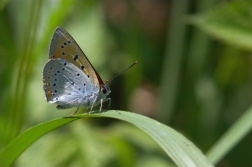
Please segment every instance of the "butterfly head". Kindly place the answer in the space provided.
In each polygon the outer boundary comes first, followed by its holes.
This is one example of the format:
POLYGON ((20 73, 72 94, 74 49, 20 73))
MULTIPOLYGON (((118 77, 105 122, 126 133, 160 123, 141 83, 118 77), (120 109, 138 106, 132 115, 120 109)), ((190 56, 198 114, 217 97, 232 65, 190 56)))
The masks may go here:
POLYGON ((101 91, 100 89, 101 95, 101 97, 105 97, 106 98, 111 92, 110 88, 106 85, 105 84, 101 86, 101 91))

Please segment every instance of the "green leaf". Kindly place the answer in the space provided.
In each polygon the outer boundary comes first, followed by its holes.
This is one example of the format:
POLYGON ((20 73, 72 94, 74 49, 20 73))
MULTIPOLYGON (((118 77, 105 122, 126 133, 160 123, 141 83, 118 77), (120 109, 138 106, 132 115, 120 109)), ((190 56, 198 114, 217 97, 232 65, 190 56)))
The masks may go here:
POLYGON ((215 164, 221 160, 226 154, 230 152, 231 149, 237 145, 237 143, 241 141, 245 136, 251 132, 252 128, 252 120, 251 122, 252 114, 252 107, 249 108, 249 109, 245 111, 243 115, 236 121, 232 127, 228 129, 228 130, 212 147, 209 151, 208 150, 207 156, 211 162, 215 164))
POLYGON ((193 16, 189 17, 189 23, 193 24, 207 33, 212 36, 224 42, 241 48, 252 52, 252 22, 249 20, 252 20, 251 8, 252 2, 244 0, 238 0, 240 1, 235 1, 231 3, 226 3, 215 8, 207 12, 193 16))
POLYGON ((196 146, 187 139, 185 137, 169 127, 165 125, 147 117, 137 114, 129 112, 112 110, 98 114, 84 114, 61 118, 40 124, 29 129, 15 139, 6 147, 0 152, 0 166, 10 166, 23 151, 27 148, 35 141, 47 133, 59 127, 81 118, 94 117, 106 117, 119 119, 127 122, 131 123, 147 133, 149 135, 157 142, 174 162, 178 166, 203 167, 213 166, 196 146))

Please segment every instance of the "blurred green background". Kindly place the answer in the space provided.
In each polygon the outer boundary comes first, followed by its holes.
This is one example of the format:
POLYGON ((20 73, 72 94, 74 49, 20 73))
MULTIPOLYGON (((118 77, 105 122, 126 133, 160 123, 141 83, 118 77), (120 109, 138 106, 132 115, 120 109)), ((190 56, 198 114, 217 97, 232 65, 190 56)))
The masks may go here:
MULTIPOLYGON (((110 109, 127 110, 151 117, 179 131, 201 149, 203 153, 207 152, 222 135, 226 132, 252 104, 252 0, 221 1, 211 0, 186 1, 180 0, 107 0, 98 1, 66 0, 22 0, 1 0, 0 5, 0 150, 24 130, 37 124, 72 113, 75 109, 63 110, 56 110, 56 105, 46 103, 42 82, 42 69, 48 58, 48 50, 52 34, 58 26, 65 28, 73 37, 85 53, 104 81, 111 78, 137 60, 138 64, 109 84, 112 91, 111 96, 112 101, 110 109)), ((124 122, 101 118, 79 120, 48 134, 36 142, 23 153, 15 163, 15 166, 88 166, 92 167, 115 166, 126 167, 133 166, 140 167, 157 166, 162 167, 175 166, 157 144, 140 130, 124 122)), ((228 154, 215 165, 221 167, 252 166, 252 130, 233 147, 228 154)), ((84 106, 77 113, 86 112, 84 106)), ((108 104, 104 104, 102 109, 107 109, 108 104)))

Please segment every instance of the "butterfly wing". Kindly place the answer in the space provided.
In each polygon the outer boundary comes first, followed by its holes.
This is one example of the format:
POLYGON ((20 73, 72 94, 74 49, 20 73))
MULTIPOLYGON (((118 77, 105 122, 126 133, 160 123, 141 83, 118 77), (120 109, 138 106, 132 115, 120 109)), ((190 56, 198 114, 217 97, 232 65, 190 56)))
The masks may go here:
POLYGON ((51 103, 58 102, 56 103, 65 108, 82 105, 90 107, 90 101, 92 101, 92 94, 98 93, 100 89, 95 89, 86 74, 85 74, 77 67, 68 61, 60 58, 58 59, 52 59, 47 62, 44 68, 43 73, 44 91, 45 89, 47 101, 51 103))
POLYGON ((55 31, 52 38, 50 46, 49 55, 49 59, 53 59, 62 58, 69 61, 70 62, 80 69, 90 80, 94 85, 96 87, 100 90, 100 86, 104 84, 102 80, 99 75, 93 67, 84 53, 76 42, 73 38, 67 31, 62 28, 58 27, 55 31))

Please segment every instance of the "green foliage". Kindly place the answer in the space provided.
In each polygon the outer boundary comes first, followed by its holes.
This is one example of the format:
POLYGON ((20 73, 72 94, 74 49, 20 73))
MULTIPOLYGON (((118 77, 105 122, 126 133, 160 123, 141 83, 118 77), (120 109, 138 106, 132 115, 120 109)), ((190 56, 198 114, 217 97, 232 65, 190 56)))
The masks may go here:
POLYGON ((104 113, 98 114, 89 114, 79 115, 58 119, 44 123, 36 126, 28 130, 21 135, 17 137, 14 141, 0 152, 0 160, 2 166, 8 166, 28 147, 39 138, 51 131, 59 127, 69 123, 78 119, 82 117, 106 117, 115 118, 131 123, 139 128, 144 131, 156 141, 171 158, 177 166, 212 166, 205 157, 199 149, 197 148, 188 140, 183 136, 172 129, 158 122, 147 117, 132 113, 128 112, 118 111, 109 111, 104 113))
POLYGON ((230 44, 245 50, 252 51, 251 42, 252 44, 252 35, 251 31, 252 27, 252 23, 248 20, 252 20, 252 16, 251 11, 252 2, 245 0, 235 1, 230 3, 222 4, 220 6, 210 10, 202 14, 197 15, 190 18, 190 22, 215 38, 224 42, 225 43, 230 44))
POLYGON ((13 163, 17 166, 91 166, 139 166, 212 166, 211 163, 217 166, 252 166, 251 155, 251 119, 252 84, 251 69, 252 28, 251 1, 243 0, 220 2, 214 0, 190 1, 175 1, 171 3, 167 1, 113 1, 107 0, 101 1, 59 0, 44 1, 40 0, 34 1, 5 0, 0 2, 0 114, 0 166, 8 166, 13 163), (60 118, 64 115, 70 114, 74 109, 59 111, 52 105, 46 103, 42 86, 41 75, 43 66, 48 58, 48 48, 53 31, 59 26, 65 28, 77 41, 103 79, 111 78, 137 59, 138 64, 132 69, 112 82, 110 86, 112 93, 112 110, 99 114, 84 114, 69 118, 60 118), (132 113, 120 111, 115 113, 115 109, 121 109, 148 115, 154 119, 132 113), (117 118, 117 121, 107 118, 117 118))
POLYGON ((222 136, 218 142, 213 146, 212 147, 207 154, 207 156, 211 162, 215 163, 217 162, 228 152, 246 135, 251 131, 252 124, 251 120, 252 114, 252 108, 249 108, 235 124, 222 136))

